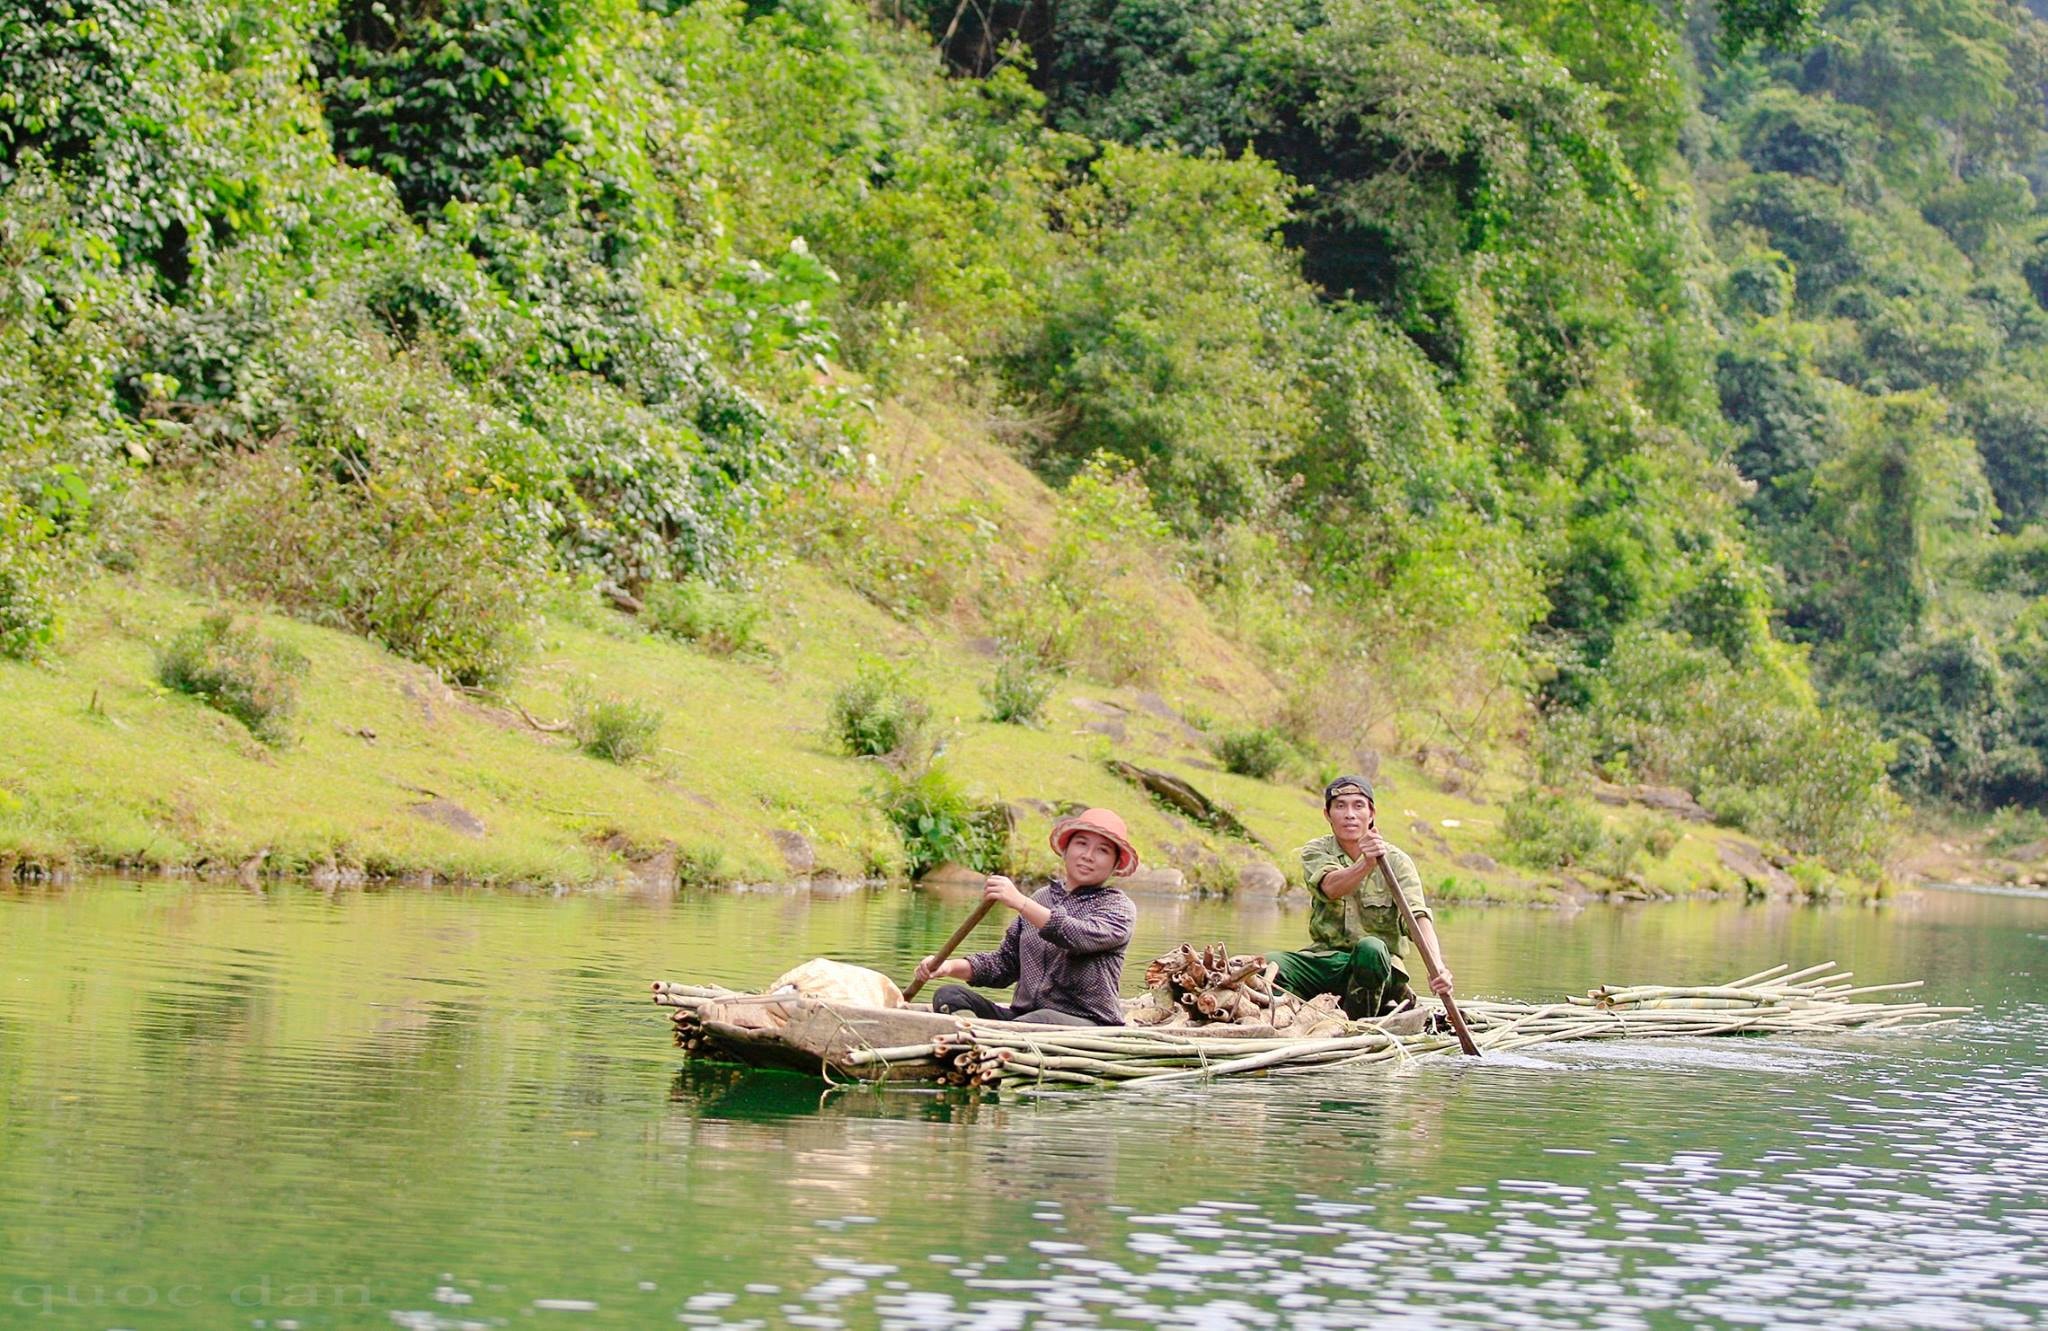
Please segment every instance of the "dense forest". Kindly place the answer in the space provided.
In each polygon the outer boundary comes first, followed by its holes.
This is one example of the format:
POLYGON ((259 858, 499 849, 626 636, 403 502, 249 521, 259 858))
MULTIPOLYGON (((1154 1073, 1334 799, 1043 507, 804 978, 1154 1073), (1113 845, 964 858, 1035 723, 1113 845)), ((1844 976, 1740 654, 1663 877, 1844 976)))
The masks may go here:
POLYGON ((1327 700, 1372 691, 1449 716, 1479 743, 1526 742, 1551 793, 1596 775, 1685 786, 1721 819, 1852 868, 1876 863, 1904 801, 1971 814, 2048 803, 2048 64, 2048 23, 2003 0, 1579 0, 810 0, 748 4, 643 0, 0 0, 0 652, 27 660, 61 650, 66 592, 96 569, 149 569, 356 631, 470 686, 517 672, 540 587, 740 597, 765 558, 816 560, 901 616, 967 615, 1029 671, 1130 674, 1149 650, 1142 620, 1100 600, 1102 560, 1182 581, 1292 689, 1272 728, 1303 749, 1345 754, 1350 717, 1327 700), (876 480, 868 446, 883 403, 940 403, 976 418, 1065 493, 1075 520, 1040 579, 939 577, 906 512, 915 489, 876 480))

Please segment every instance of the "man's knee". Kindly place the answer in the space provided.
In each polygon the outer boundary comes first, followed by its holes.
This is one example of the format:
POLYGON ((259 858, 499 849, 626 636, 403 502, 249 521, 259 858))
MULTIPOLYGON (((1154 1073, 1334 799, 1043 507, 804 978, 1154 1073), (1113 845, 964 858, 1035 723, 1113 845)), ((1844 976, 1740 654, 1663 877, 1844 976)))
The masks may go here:
POLYGON ((1392 971, 1392 962, 1390 950, 1382 939, 1372 936, 1367 936, 1357 941, 1352 948, 1350 964, 1354 974, 1382 981, 1389 977, 1392 971))
POLYGON ((1304 999, 1312 998, 1328 987, 1315 972, 1315 968, 1298 953, 1282 951, 1268 954, 1268 961, 1275 967, 1277 987, 1304 999))
POLYGON ((950 984, 941 987, 934 993, 931 1004, 934 1011, 943 1013, 958 1012, 970 1012, 974 1010, 973 991, 964 986, 956 984, 950 984))

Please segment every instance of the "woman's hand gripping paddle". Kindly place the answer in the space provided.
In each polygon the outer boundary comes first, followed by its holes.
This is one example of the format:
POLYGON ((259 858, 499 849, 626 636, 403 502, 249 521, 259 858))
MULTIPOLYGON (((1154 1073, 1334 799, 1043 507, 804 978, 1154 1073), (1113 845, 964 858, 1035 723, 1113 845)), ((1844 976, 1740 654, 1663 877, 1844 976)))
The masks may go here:
MULTIPOLYGON (((931 959, 931 969, 933 973, 948 960, 953 952, 981 922, 995 903, 992 898, 985 897, 931 959)), ((904 1002, 910 1001, 923 986, 928 976, 920 973, 902 990, 904 1002)))

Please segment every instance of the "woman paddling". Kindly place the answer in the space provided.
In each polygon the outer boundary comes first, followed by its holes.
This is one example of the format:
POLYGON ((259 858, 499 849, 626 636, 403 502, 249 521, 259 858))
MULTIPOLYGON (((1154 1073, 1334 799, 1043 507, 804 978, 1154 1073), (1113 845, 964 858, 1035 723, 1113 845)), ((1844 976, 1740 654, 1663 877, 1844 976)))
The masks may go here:
POLYGON ((915 973, 918 980, 942 976, 985 987, 1015 986, 1012 1002, 1000 1005, 960 984, 945 985, 934 994, 932 1009, 994 1020, 1077 1026, 1125 1024, 1119 993, 1122 967, 1135 919, 1135 905, 1125 893, 1107 885, 1108 878, 1134 873, 1139 863, 1122 818, 1107 809, 1091 809, 1055 824, 1050 841, 1062 861, 1064 873, 1033 896, 1026 896, 1008 876, 992 875, 985 881, 985 898, 1016 913, 997 950, 935 964, 932 956, 924 957, 915 973))

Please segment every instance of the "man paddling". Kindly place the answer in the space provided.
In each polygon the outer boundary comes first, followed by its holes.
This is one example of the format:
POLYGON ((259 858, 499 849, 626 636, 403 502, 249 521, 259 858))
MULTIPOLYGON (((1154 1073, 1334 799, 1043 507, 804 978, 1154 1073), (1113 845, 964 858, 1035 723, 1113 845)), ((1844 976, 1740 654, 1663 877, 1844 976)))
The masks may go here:
MULTIPOLYGON (((1339 996, 1345 1015, 1354 1020, 1379 1016, 1408 993, 1408 976, 1400 958, 1400 921, 1385 876, 1391 870, 1415 917, 1420 942, 1435 956, 1441 957, 1419 875, 1410 857, 1378 836, 1372 787, 1362 776, 1341 776, 1325 787, 1325 814, 1332 833, 1302 846, 1300 853, 1311 901, 1309 949, 1268 954, 1283 988, 1305 999, 1331 992, 1339 996)), ((1442 969, 1429 984, 1439 996, 1452 994, 1452 974, 1442 969)))
POLYGON ((1016 913, 997 950, 945 961, 929 955, 917 965, 915 981, 944 976, 984 987, 1016 986, 1011 1004, 1000 1004, 960 984, 945 985, 933 995, 934 1011, 962 1013, 989 1020, 1084 1026, 1125 1024, 1119 993, 1121 972, 1137 911, 1129 896, 1108 884, 1108 878, 1134 873, 1139 862, 1123 820, 1111 810, 1095 808, 1056 823, 1049 842, 1062 859, 1063 875, 1029 897, 1008 878, 997 874, 986 879, 985 898, 1016 913))

